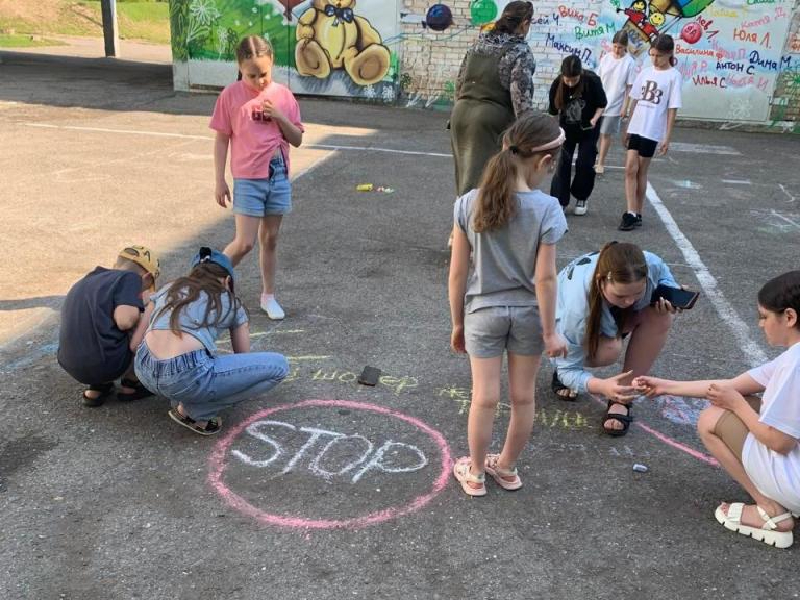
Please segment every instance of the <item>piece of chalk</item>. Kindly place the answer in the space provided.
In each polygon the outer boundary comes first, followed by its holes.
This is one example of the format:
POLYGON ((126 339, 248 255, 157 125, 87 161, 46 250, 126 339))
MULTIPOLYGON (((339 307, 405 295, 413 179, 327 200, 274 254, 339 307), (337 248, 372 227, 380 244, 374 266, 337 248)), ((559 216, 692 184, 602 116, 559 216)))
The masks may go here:
POLYGON ((632 468, 633 468, 633 471, 637 472, 644 473, 648 471, 648 467, 642 464, 634 464, 632 468))

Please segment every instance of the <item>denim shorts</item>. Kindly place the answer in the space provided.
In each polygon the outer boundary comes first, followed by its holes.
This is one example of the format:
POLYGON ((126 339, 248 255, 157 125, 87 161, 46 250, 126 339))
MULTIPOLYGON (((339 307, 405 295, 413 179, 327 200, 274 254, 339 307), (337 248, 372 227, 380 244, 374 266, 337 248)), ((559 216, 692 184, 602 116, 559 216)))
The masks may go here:
POLYGON ((253 217, 259 217, 285 215, 290 213, 292 208, 291 193, 291 183, 288 177, 287 170, 281 154, 277 152, 270 162, 270 177, 265 179, 251 179, 235 178, 233 194, 233 213, 253 217))
POLYGON ((471 356, 479 358, 490 358, 502 355, 504 350, 514 354, 525 355, 540 355, 545 350, 538 306, 529 305, 527 306, 495 306, 480 308, 465 315, 465 340, 467 353, 471 356))

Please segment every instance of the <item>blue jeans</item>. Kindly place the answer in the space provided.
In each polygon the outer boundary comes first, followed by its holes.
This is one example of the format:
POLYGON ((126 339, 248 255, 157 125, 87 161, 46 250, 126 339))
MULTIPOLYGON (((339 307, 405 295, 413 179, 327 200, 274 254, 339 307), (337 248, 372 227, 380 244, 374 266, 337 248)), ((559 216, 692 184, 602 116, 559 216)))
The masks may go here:
POLYGON ((290 370, 286 357, 277 353, 259 352, 224 355, 213 357, 204 349, 190 352, 168 359, 160 360, 151 354, 147 345, 144 341, 138 348, 134 362, 135 372, 140 381, 151 391, 170 400, 173 407, 181 404, 185 414, 197 421, 206 421, 217 416, 220 410, 269 391, 284 379, 290 370))

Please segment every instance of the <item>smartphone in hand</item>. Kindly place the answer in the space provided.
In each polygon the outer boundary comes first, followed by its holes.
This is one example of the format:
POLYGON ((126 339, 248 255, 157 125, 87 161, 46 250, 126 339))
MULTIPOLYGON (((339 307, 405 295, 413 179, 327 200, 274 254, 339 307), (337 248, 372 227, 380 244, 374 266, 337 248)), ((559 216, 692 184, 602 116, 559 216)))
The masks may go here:
POLYGON ((661 297, 670 303, 674 307, 686 310, 691 309, 694 305, 699 297, 699 292, 694 292, 668 286, 664 285, 659 285, 654 291, 652 295, 650 304, 656 304, 661 297))

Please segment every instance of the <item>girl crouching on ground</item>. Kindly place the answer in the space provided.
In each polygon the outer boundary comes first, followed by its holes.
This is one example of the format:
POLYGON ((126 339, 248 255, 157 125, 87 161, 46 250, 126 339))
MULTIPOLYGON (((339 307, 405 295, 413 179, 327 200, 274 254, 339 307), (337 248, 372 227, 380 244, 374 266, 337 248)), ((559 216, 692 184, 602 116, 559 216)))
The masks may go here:
POLYGON ((637 394, 630 382, 636 376, 647 374, 666 342, 676 309, 662 298, 651 305, 653 292, 659 284, 679 289, 670 271, 661 258, 632 244, 611 242, 600 251, 577 257, 558 274, 557 330, 566 339, 569 350, 566 357, 553 359, 555 369, 552 381, 553 392, 561 399, 573 400, 578 393, 592 393, 602 395, 607 401, 607 411, 602 423, 602 430, 613 437, 626 434, 632 419, 630 404, 637 394), (614 365, 623 353, 624 339, 630 336, 624 358, 622 373, 608 378, 598 378, 586 369, 614 365))
POLYGON ((199 254, 194 257, 189 275, 178 279, 152 296, 145 317, 151 319, 143 342, 136 353, 135 372, 144 385, 153 392, 169 399, 172 407, 168 415, 176 422, 200 434, 207 435, 218 433, 221 427, 218 411, 242 401, 268 392, 286 377, 289 365, 283 355, 269 352, 250 352, 248 317, 246 310, 234 293, 233 267, 227 256, 216 250, 201 248, 199 254), (217 355, 216 340, 225 328, 229 331, 234 355, 217 355))
POLYGON ((792 271, 770 280, 758 293, 759 324, 769 345, 789 348, 773 361, 728 380, 690 381, 674 381, 641 376, 633 383, 650 396, 668 394, 707 398, 713 405, 702 412, 698 421, 698 429, 701 439, 727 473, 736 480, 755 501, 754 505, 721 503, 716 509, 715 517, 726 528, 779 548, 788 548, 793 542, 794 517, 800 515, 800 271, 792 271), (762 400, 749 395, 764 392, 762 400))

